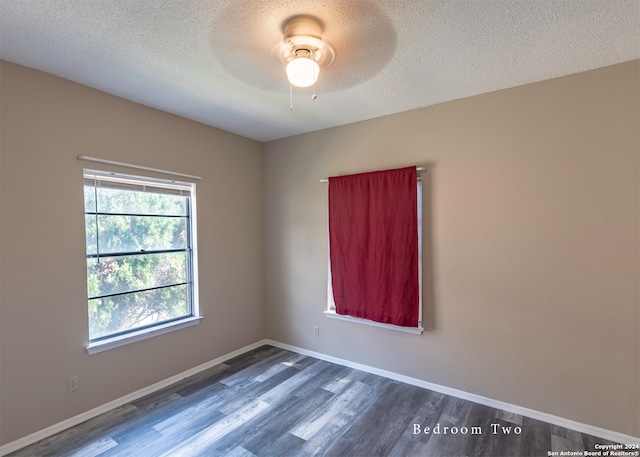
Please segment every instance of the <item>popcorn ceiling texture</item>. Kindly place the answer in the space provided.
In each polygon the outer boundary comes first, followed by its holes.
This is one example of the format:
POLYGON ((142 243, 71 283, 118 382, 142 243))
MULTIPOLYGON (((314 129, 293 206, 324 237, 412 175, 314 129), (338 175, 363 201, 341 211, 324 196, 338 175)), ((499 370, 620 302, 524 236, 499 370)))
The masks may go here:
POLYGON ((3 0, 0 4, 0 58, 66 78, 127 99, 261 141, 267 141, 413 109, 640 58, 640 1, 636 0, 399 0, 386 2, 330 0, 209 0, 3 0), (312 14, 324 23, 323 38, 336 49, 336 62, 321 72, 316 89, 318 100, 311 101, 311 89, 294 89, 294 112, 289 111, 289 87, 282 64, 270 54, 282 39, 282 26, 286 19, 297 14, 312 14))

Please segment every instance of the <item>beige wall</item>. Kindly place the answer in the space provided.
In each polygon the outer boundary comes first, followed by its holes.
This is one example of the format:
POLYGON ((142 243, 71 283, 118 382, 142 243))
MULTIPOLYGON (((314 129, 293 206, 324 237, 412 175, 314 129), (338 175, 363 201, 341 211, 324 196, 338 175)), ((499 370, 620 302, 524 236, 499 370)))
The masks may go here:
POLYGON ((266 279, 268 335, 275 340, 635 436, 640 436, 639 247, 640 64, 638 61, 268 143, 265 147, 266 279), (327 186, 318 182, 326 176, 411 165, 428 165, 425 176, 425 305, 430 331, 417 336, 325 318, 327 257, 326 250, 327 186), (312 337, 312 325, 320 325, 320 336, 312 337))
POLYGON ((260 143, 126 101, 65 80, 4 62, 1 67, 1 328, 1 443, 7 443, 264 338, 262 190, 263 163, 260 143), (205 318, 199 325, 91 356, 84 351, 88 336, 87 326, 82 177, 82 167, 104 167, 75 159, 81 154, 203 176, 197 185, 200 292, 201 311, 205 318), (78 374, 81 388, 70 395, 67 391, 67 377, 78 374))

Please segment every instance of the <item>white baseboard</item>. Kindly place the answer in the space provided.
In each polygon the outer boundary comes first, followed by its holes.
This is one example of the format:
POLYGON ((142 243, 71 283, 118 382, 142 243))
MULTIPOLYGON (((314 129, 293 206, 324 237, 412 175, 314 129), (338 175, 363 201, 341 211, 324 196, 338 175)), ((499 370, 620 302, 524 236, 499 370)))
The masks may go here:
POLYGON ((546 413, 463 391, 432 383, 426 381, 343 359, 266 339, 264 343, 294 352, 377 375, 441 393, 487 406, 513 413, 574 430, 597 437, 624 444, 640 444, 640 437, 636 437, 567 419, 546 413))
POLYGON ((188 370, 122 397, 65 420, 39 431, 4 445, 0 447, 0 457, 8 454, 88 420, 115 408, 150 394, 188 377, 198 373, 225 361, 266 344, 341 365, 438 392, 487 406, 521 415, 619 443, 630 444, 640 444, 640 437, 634 437, 617 432, 577 422, 560 417, 455 389, 381 369, 267 339, 264 339, 188 370))
POLYGON ((4 445, 0 447, 0 457, 15 451, 81 423, 113 409, 157 391, 190 376, 192 376, 225 361, 268 343, 264 340, 262 340, 185 371, 166 379, 129 394, 53 425, 44 429, 4 445))

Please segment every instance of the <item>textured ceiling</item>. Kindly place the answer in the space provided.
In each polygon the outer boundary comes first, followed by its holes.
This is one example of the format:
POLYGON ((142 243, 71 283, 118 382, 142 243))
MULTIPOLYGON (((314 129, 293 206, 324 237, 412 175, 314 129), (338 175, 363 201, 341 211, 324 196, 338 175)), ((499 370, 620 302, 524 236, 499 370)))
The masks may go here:
POLYGON ((349 123, 640 58, 640 0, 394 0, 388 1, 336 0, 0 0, 0 58, 66 78, 127 99, 261 141, 266 141, 349 123), (282 25, 287 18, 300 14, 312 14, 324 23, 323 37, 336 51, 335 62, 321 73, 316 89, 317 100, 311 101, 311 89, 294 89, 294 111, 289 111, 289 87, 282 64, 270 54, 282 40, 282 25))

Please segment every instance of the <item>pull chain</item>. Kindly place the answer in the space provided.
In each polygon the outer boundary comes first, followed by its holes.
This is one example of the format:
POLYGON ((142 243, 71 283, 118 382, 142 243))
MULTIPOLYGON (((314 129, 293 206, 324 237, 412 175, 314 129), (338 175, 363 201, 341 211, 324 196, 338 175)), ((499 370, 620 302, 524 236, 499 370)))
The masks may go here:
POLYGON ((290 110, 293 111, 293 97, 292 92, 293 94, 293 90, 292 88, 293 86, 290 82, 290 110))
POLYGON ((317 96, 315 92, 315 82, 317 79, 316 67, 314 65, 314 70, 313 68, 314 74, 314 82, 312 86, 312 97, 311 95, 312 100, 316 100, 317 98, 317 96))

